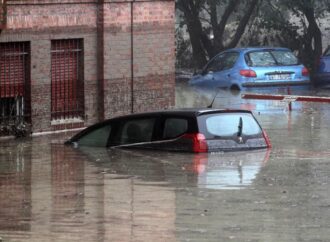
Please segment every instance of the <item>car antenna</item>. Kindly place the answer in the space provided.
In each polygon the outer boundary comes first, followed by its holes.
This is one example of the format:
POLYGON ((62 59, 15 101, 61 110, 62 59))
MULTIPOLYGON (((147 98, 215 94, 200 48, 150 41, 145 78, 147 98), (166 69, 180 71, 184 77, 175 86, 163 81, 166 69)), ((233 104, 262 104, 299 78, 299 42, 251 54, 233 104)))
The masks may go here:
POLYGON ((242 136, 243 125, 243 121, 242 117, 240 117, 238 127, 238 131, 237 136, 240 137, 242 136))
POLYGON ((211 103, 208 107, 207 105, 207 108, 212 108, 213 106, 213 104, 220 90, 220 88, 215 94, 211 103))

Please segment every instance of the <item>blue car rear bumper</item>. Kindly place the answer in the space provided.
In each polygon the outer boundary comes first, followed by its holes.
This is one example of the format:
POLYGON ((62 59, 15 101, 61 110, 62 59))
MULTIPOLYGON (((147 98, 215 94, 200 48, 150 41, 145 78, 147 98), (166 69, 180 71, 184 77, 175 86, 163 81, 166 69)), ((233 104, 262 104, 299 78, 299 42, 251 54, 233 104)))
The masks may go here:
POLYGON ((311 84, 312 83, 308 80, 303 80, 305 81, 288 81, 282 82, 284 81, 273 82, 275 81, 269 82, 248 82, 242 83, 242 87, 262 87, 279 86, 306 86, 311 84))

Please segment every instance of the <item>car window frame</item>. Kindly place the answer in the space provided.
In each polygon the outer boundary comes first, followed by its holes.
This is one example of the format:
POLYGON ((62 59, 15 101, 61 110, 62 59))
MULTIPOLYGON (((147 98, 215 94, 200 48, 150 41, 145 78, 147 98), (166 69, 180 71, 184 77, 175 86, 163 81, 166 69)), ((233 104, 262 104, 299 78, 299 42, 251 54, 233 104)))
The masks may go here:
MULTIPOLYGON (((92 125, 93 126, 90 126, 81 132, 72 137, 70 140, 71 143, 77 143, 79 146, 79 140, 93 132, 99 129, 101 129, 105 127, 106 126, 112 126, 107 139, 106 146, 103 147, 108 147, 109 140, 111 136, 114 129, 114 122, 111 120, 106 120, 106 121, 92 125)), ((101 147, 99 146, 94 146, 97 147, 101 147)))
POLYGON ((161 139, 164 140, 168 140, 175 139, 183 135, 188 132, 189 128, 189 120, 187 118, 183 117, 168 117, 164 118, 162 131, 161 134, 161 139), (166 126, 166 122, 171 119, 174 120, 174 119, 181 120, 185 120, 186 122, 186 126, 187 124, 186 130, 179 134, 173 137, 164 137, 166 126))
POLYGON ((330 45, 329 45, 324 52, 323 56, 328 57, 330 57, 330 45))
POLYGON ((114 142, 118 135, 121 133, 124 126, 123 124, 130 121, 135 120, 151 119, 155 119, 155 121, 150 141, 144 142, 142 143, 149 143, 155 141, 157 141, 157 131, 159 128, 160 116, 162 115, 158 114, 154 115, 150 114, 143 116, 132 117, 128 117, 117 119, 115 122, 114 130, 113 134, 109 137, 107 148, 108 147, 120 146, 133 145, 137 143, 126 144, 122 144, 116 143, 114 142))
POLYGON ((233 68, 237 62, 239 58, 240 54, 238 51, 226 51, 228 52, 223 52, 217 55, 212 59, 209 62, 206 66, 203 71, 204 74, 211 73, 219 72, 229 70, 233 68), (230 67, 217 70, 209 70, 210 66, 213 65, 218 58, 225 55, 229 55, 230 54, 235 54, 237 55, 235 60, 231 66, 230 67))
POLYGON ((189 117, 177 114, 176 115, 168 114, 163 114, 160 120, 159 127, 157 131, 157 140, 154 141, 163 141, 176 139, 180 137, 185 134, 190 133, 198 132, 198 128, 197 119, 194 115, 194 117, 189 117), (163 134, 165 127, 165 121, 168 119, 183 119, 187 120, 187 131, 182 134, 181 134, 174 138, 168 139, 163 138, 163 134))

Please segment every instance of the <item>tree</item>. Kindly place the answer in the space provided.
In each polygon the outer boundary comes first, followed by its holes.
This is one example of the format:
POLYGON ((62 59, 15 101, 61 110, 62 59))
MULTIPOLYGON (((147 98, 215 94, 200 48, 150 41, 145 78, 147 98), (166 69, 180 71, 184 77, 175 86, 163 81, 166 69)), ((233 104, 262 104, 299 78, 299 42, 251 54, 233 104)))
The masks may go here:
POLYGON ((177 7, 183 14, 183 19, 184 23, 187 27, 192 47, 194 61, 197 68, 202 68, 206 63, 208 59, 224 49, 236 47, 245 31, 250 20, 255 17, 254 13, 261 0, 176 0, 177 7))
POLYGON ((259 21, 258 26, 259 32, 268 33, 267 35, 263 34, 263 36, 259 34, 259 40, 263 40, 263 44, 274 45, 279 45, 287 47, 297 52, 298 56, 312 71, 315 69, 316 59, 321 56, 323 47, 322 40, 322 33, 319 26, 319 20, 325 16, 329 11, 330 0, 265 0, 261 7, 262 11, 259 12, 258 19, 259 21))
POLYGON ((322 53, 323 46, 322 39, 322 34, 320 28, 320 20, 330 13, 330 0, 176 0, 177 7, 183 14, 182 22, 187 28, 189 35, 196 68, 201 68, 206 62, 210 58, 222 50, 238 46, 280 46, 287 47, 296 52, 301 61, 313 71, 316 66, 317 60, 322 53))

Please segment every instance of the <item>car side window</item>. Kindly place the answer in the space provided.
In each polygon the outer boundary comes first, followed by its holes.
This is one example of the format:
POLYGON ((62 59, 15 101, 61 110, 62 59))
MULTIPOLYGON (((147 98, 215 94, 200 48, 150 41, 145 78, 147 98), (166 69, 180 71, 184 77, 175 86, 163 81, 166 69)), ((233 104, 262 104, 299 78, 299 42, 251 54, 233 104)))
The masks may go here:
POLYGON ((77 141, 78 144, 82 146, 104 147, 108 146, 107 145, 108 139, 111 132, 111 125, 109 124, 95 129, 84 135, 77 141))
POLYGON ((206 72, 214 72, 226 70, 232 68, 236 62, 237 59, 239 54, 236 52, 229 52, 221 54, 214 58, 207 68, 206 72))
POLYGON ((154 127, 156 120, 155 118, 151 118, 147 119, 140 119, 128 120, 125 122, 123 122, 120 128, 120 131, 116 138, 115 143, 120 145, 124 144, 128 144, 144 142, 150 142, 152 139, 154 127))
POLYGON ((186 119, 178 118, 169 118, 165 120, 163 135, 163 139, 171 139, 179 136, 183 134, 187 131, 188 127, 188 122, 186 119))
POLYGON ((324 56, 330 56, 330 47, 327 47, 329 48, 325 51, 324 56))

